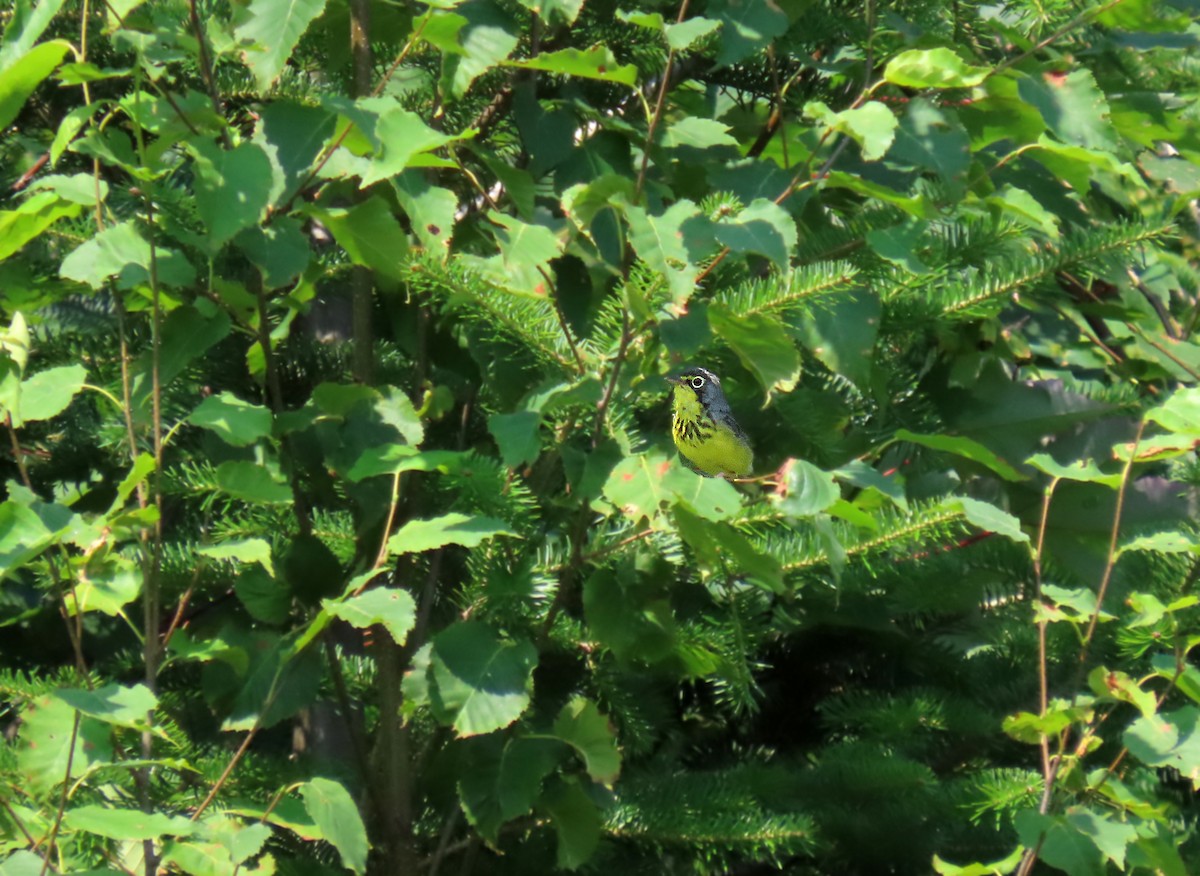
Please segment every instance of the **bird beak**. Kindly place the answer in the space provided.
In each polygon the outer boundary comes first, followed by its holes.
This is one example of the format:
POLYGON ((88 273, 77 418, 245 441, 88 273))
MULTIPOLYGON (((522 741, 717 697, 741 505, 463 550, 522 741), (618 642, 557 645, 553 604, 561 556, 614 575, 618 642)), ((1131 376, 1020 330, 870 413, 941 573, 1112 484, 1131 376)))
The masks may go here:
POLYGON ((675 385, 682 385, 683 379, 679 377, 675 376, 666 376, 665 379, 668 383, 675 385))

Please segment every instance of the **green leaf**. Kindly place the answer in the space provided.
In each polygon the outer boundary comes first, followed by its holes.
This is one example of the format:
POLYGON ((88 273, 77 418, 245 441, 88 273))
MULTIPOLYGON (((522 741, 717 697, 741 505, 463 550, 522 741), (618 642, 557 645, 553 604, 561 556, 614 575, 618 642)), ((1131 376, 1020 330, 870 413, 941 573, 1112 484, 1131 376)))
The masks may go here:
POLYGON ((905 493, 903 477, 893 474, 885 475, 861 460, 853 460, 831 473, 838 479, 864 490, 871 489, 891 500, 899 509, 907 513, 909 508, 907 497, 905 493))
POLYGON ((13 417, 13 427, 19 427, 24 423, 49 419, 63 412, 82 388, 87 379, 87 370, 79 364, 49 369, 38 373, 22 382, 20 392, 19 415, 13 417))
POLYGON ((139 453, 127 474, 118 485, 117 494, 108 511, 110 515, 124 506, 129 497, 133 492, 156 469, 156 462, 153 455, 149 453, 139 453))
POLYGON ((82 209, 80 204, 67 200, 51 192, 41 192, 24 201, 16 210, 0 211, 0 262, 16 253, 29 242, 35 239, 59 219, 78 216, 82 209))
POLYGON ((942 47, 933 49, 915 49, 902 52, 890 60, 885 68, 883 76, 885 81, 907 88, 966 88, 981 84, 990 72, 990 68, 969 65, 950 49, 942 47))
POLYGON ((1145 415, 1145 421, 1157 423, 1169 432, 1179 434, 1200 436, 1200 387, 1185 387, 1176 390, 1165 402, 1150 409, 1145 415))
POLYGON ((123 607, 136 598, 141 592, 143 580, 142 570, 127 559, 89 570, 85 579, 77 583, 72 593, 67 595, 66 603, 69 614, 84 613, 96 611, 115 617, 123 615, 123 607))
POLYGON ((264 287, 269 290, 286 286, 306 269, 311 255, 308 239, 303 232, 297 219, 290 216, 279 216, 268 226, 253 226, 240 233, 235 240, 235 244, 262 273, 264 287))
POLYGON ((541 451, 541 445, 538 432, 541 421, 541 415, 535 411, 520 411, 512 413, 491 415, 488 420, 488 428, 499 447, 502 461, 506 467, 513 468, 532 463, 537 459, 541 451))
POLYGON ((1148 766, 1168 766, 1176 769, 1191 781, 1194 789, 1200 786, 1200 733, 1197 728, 1200 721, 1200 709, 1194 706, 1185 706, 1176 710, 1138 718, 1125 731, 1122 740, 1133 756, 1148 766))
POLYGON ((1025 460, 1026 464, 1057 479, 1086 482, 1097 482, 1114 489, 1118 488, 1122 479, 1120 473, 1104 474, 1093 460, 1076 460, 1066 465, 1060 464, 1048 454, 1038 453, 1025 460))
POLYGON ((562 253, 563 242, 546 226, 530 223, 492 211, 489 216, 500 253, 492 258, 472 260, 485 276, 497 285, 514 291, 542 298, 548 297, 549 293, 542 271, 547 269, 550 261, 562 253))
POLYGON ((136 840, 157 839, 162 836, 189 836, 196 832, 198 826, 185 816, 174 816, 156 812, 152 813, 94 805, 83 805, 70 808, 64 813, 64 823, 68 828, 118 840, 136 840))
MULTIPOLYGON (((30 191, 46 191, 51 192, 66 201, 83 206, 94 207, 108 198, 109 186, 104 180, 97 180, 89 173, 79 173, 70 175, 59 175, 55 174, 39 178, 29 187, 30 191)), ((21 209, 27 208, 33 198, 23 204, 21 209)))
POLYGON ((231 320, 225 311, 213 308, 209 302, 200 299, 195 307, 184 305, 175 308, 162 323, 160 351, 156 358, 152 349, 148 349, 135 361, 131 399, 136 417, 149 414, 154 384, 153 375, 157 363, 159 386, 166 386, 177 377, 195 360, 228 335, 231 329, 231 320))
POLYGON ((1169 554, 1176 553, 1185 553, 1200 554, 1200 540, 1189 533, 1178 531, 1165 531, 1136 537, 1121 545, 1118 550, 1118 556, 1131 551, 1144 551, 1169 554))
POLYGON ((687 116, 674 122, 667 127, 663 135, 662 144, 668 148, 683 146, 702 148, 725 145, 736 146, 738 141, 729 134, 729 126, 715 120, 693 116, 687 116))
POLYGON ((402 263, 408 248, 408 239, 387 204, 381 197, 373 196, 349 209, 336 208, 324 209, 311 207, 307 210, 326 226, 354 263, 368 267, 388 277, 398 280, 403 278, 402 263))
POLYGON ((953 454, 971 460, 984 466, 1008 481, 1017 481, 1026 480, 1023 475, 993 452, 976 441, 958 436, 940 435, 926 435, 914 433, 906 429, 899 429, 895 434, 895 440, 913 443, 936 450, 953 454))
POLYGON ((211 842, 187 841, 172 840, 164 844, 162 854, 163 867, 193 876, 234 876, 238 871, 229 849, 222 844, 211 842))
POLYGON ((457 35, 462 54, 444 53, 441 89, 449 98, 461 97, 477 77, 506 58, 518 46, 519 38, 515 22, 492 2, 474 2, 464 5, 460 11, 468 22, 457 35))
POLYGON ((1111 123, 1108 119, 1109 107, 1090 70, 1077 69, 1068 75, 1052 72, 1021 78, 1018 82, 1018 91, 1021 98, 1038 109, 1050 129, 1064 142, 1090 149, 1112 151, 1116 149, 1116 137, 1111 123))
POLYGON ((714 0, 706 8, 706 14, 715 19, 723 26, 716 61, 719 66, 736 64, 751 55, 766 48, 774 38, 781 36, 786 32, 789 24, 787 16, 773 0, 714 0))
POLYGON ((319 828, 324 839, 337 849, 343 866, 359 874, 365 874, 369 846, 366 830, 354 800, 342 784, 323 778, 315 778, 301 785, 300 792, 307 812, 319 828))
POLYGON ((692 295, 699 269, 696 263, 712 248, 701 240, 697 242, 695 233, 685 233, 685 227, 706 226, 708 221, 702 218, 699 208, 690 200, 679 200, 659 216, 652 216, 639 206, 623 203, 623 210, 629 225, 629 242, 639 257, 651 268, 667 279, 673 301, 678 307, 692 295))
POLYGON ((545 807, 557 834, 557 864, 561 869, 576 870, 590 859, 599 843, 602 824, 601 813, 575 778, 567 778, 558 785, 554 792, 547 796, 545 807))
POLYGON ((238 39, 250 44, 243 49, 243 58, 253 73, 260 92, 268 91, 285 68, 293 50, 308 27, 325 9, 325 0, 249 0, 246 6, 235 6, 234 32, 238 39))
POLYGON ((747 537, 724 521, 707 521, 681 506, 674 509, 674 517, 679 535, 693 550, 698 561, 711 573, 724 580, 732 576, 743 577, 770 591, 778 593, 784 591, 783 575, 779 561, 769 554, 753 545, 747 537))
POLYGON ((0 74, 0 131, 8 128, 38 85, 56 69, 64 56, 72 47, 66 40, 51 40, 31 48, 15 60, 10 60, 0 74))
POLYGON ((84 773, 93 765, 110 762, 112 758, 112 745, 109 726, 91 717, 80 717, 77 734, 72 733, 75 726, 76 711, 58 697, 40 697, 22 709, 16 757, 16 765, 23 792, 35 795, 45 794, 65 781, 70 782, 84 773), (67 771, 68 761, 72 764, 69 777, 67 771))
POLYGON ((291 590, 261 567, 255 566, 246 570, 239 575, 234 585, 235 593, 253 619, 270 624, 280 624, 289 616, 293 599, 291 590))
POLYGON ((761 385, 768 400, 777 392, 789 393, 797 384, 801 370, 800 353, 778 319, 764 313, 737 315, 723 303, 712 303, 708 309, 709 321, 714 333, 734 351, 746 369, 752 373, 761 385))
POLYGON ((228 713, 221 725, 222 731, 245 731, 256 726, 267 728, 289 719, 302 709, 311 706, 321 692, 323 659, 318 649, 311 648, 297 652, 292 638, 282 638, 277 634, 255 630, 244 639, 244 646, 237 649, 243 651, 249 659, 249 668, 239 688, 236 683, 231 686, 235 693, 228 713))
POLYGON ((1152 717, 1157 710, 1156 698, 1153 692, 1142 688, 1137 681, 1124 672, 1111 670, 1100 665, 1090 672, 1087 679, 1090 688, 1097 697, 1113 699, 1134 705, 1146 717, 1152 717))
POLYGON ((486 737, 477 737, 468 744, 465 765, 458 782, 459 798, 468 820, 489 843, 496 843, 501 826, 506 822, 530 812, 541 792, 543 780, 555 767, 561 756, 561 745, 555 740, 543 737, 520 737, 504 740, 494 734, 486 737))
POLYGON ((415 603, 407 591, 396 588, 378 587, 341 601, 324 600, 322 604, 326 611, 357 628, 365 629, 378 624, 386 628, 398 646, 403 645, 415 622, 415 603))
POLYGON ((864 391, 869 385, 873 366, 875 345, 882 315, 882 308, 878 296, 866 288, 852 288, 834 297, 824 306, 813 308, 810 314, 796 326, 795 331, 801 342, 817 359, 834 373, 841 375, 864 391))
POLYGON ((1105 859, 1113 861, 1120 871, 1124 869, 1125 851, 1128 844, 1137 838, 1137 830, 1133 825, 1116 821, 1105 815, 1076 806, 1070 806, 1062 816, 1043 815, 1029 809, 1016 814, 1015 823, 1021 842, 1029 847, 1039 847, 1039 858, 1047 864, 1064 871, 1071 876, 1099 876, 1105 872, 1105 859))
POLYGON ((195 196, 198 213, 210 232, 203 240, 212 253, 242 230, 258 224, 271 200, 275 182, 274 169, 264 149, 258 143, 246 142, 231 150, 225 150, 208 140, 195 140, 192 145, 196 156, 195 196))
POLYGON ((880 159, 888 152, 894 140, 898 119, 888 107, 877 101, 869 101, 856 108, 835 112, 823 103, 816 101, 805 104, 804 115, 815 120, 833 130, 845 134, 860 145, 864 161, 874 161, 880 159))
POLYGON ((1029 543, 1029 536, 1021 528, 1018 518, 988 503, 965 497, 956 497, 944 503, 944 507, 961 510, 967 521, 983 530, 1002 535, 1015 541, 1029 543))
MULTIPOLYGON (((1088 622, 1096 610, 1096 594, 1092 590, 1084 588, 1065 588, 1051 584, 1042 584, 1042 597, 1054 607, 1047 612, 1045 604, 1038 608, 1049 622, 1065 621, 1075 623, 1088 622)), ((1101 621, 1112 620, 1113 615, 1101 612, 1099 616, 1101 621)))
POLYGON ((940 876, 1005 876, 1015 871, 1024 854, 1024 848, 1019 846, 1004 859, 987 864, 977 863, 960 866, 948 863, 935 854, 932 862, 934 870, 940 876))
POLYGON ((690 48, 694 43, 717 30, 723 23, 719 21, 697 16, 682 22, 665 24, 664 29, 669 47, 677 52, 685 51, 690 48))
POLYGON ((800 518, 811 517, 831 507, 841 495, 832 475, 801 459, 788 459, 782 468, 783 478, 776 495, 772 497, 780 511, 788 516, 800 518))
POLYGON ((370 448, 363 452, 346 474, 350 481, 359 481, 384 474, 393 475, 407 471, 446 471, 459 468, 468 458, 467 454, 455 451, 421 451, 409 445, 392 444, 381 447, 370 448))
POLYGON ((737 513, 741 506, 740 496, 735 487, 723 479, 700 477, 677 461, 656 452, 625 457, 611 472, 602 489, 603 495, 625 515, 635 522, 647 517, 657 527, 665 526, 661 513, 675 503, 686 503, 690 510, 709 520, 727 519, 737 513))
POLYGON ((455 227, 458 199, 451 190, 431 185, 424 172, 413 170, 403 172, 391 180, 399 202, 409 219, 411 227, 424 247, 438 259, 443 260, 449 257, 451 240, 455 227))
MULTIPOLYGON (((150 274, 151 248, 132 222, 124 222, 107 228, 74 250, 63 260, 59 271, 61 276, 89 285, 95 290, 103 288, 110 279, 115 279, 119 289, 129 289, 149 282, 150 274)), ((158 281, 171 286, 187 286, 194 280, 194 270, 182 255, 170 249, 157 246, 155 255, 158 281)))
POLYGON ((273 578, 275 573, 272 560, 270 544, 263 538, 248 538, 239 540, 227 541, 212 545, 204 545, 195 549, 198 554, 216 559, 231 559, 241 563, 257 563, 273 578))
POLYGON ((594 703, 582 697, 575 697, 560 712, 554 723, 554 734, 576 750, 584 760, 588 774, 592 779, 609 787, 616 781, 621 765, 621 758, 614 730, 611 724, 594 703))
POLYGON ((144 729, 149 726, 148 713, 157 708, 158 702, 153 692, 142 683, 126 687, 114 683, 91 690, 73 689, 59 689, 54 695, 74 709, 108 724, 134 729, 144 729))
POLYGON ((13 4, 12 14, 5 26, 0 47, 0 71, 5 70, 29 51, 50 25, 54 17, 62 7, 64 0, 42 0, 34 7, 28 2, 20 2, 13 4))
POLYGON ((929 268, 917 254, 918 243, 926 235, 927 223, 910 220, 903 224, 886 228, 873 228, 865 234, 865 241, 875 253, 885 260, 902 267, 910 273, 923 274, 928 272, 929 268))
POLYGON ((637 69, 632 64, 620 65, 610 50, 606 46, 598 45, 586 50, 571 48, 537 55, 533 58, 506 62, 506 66, 543 71, 562 75, 599 80, 633 86, 637 79, 637 69))
POLYGON ((768 258, 782 271, 789 267, 791 255, 797 243, 797 231, 795 221, 788 212, 770 200, 759 197, 735 217, 722 220, 714 225, 714 235, 717 242, 737 253, 754 253, 768 258))
POLYGON ((1059 224, 1060 218, 1047 209, 1028 192, 1023 189, 1010 185, 1006 185, 993 195, 987 198, 987 203, 996 207, 1003 213, 1030 228, 1041 232, 1051 239, 1058 239, 1060 235, 1059 224))
POLYGON ((537 650, 527 641, 509 642, 489 627, 479 621, 463 621, 451 625, 434 636, 429 673, 431 681, 431 704, 435 714, 443 723, 452 725, 459 737, 489 733, 507 726, 516 720, 529 705, 533 670, 537 663, 537 650))
POLYGON ((248 446, 271 434, 273 419, 270 410, 262 406, 246 402, 229 392, 222 392, 205 398, 186 419, 193 425, 211 430, 229 444, 241 447, 248 446))
POLYGON ((298 192, 323 147, 335 130, 336 115, 328 109, 275 99, 260 110, 255 139, 275 169, 276 187, 272 189, 272 202, 278 202, 298 192))
POLYGON ((292 492, 286 483, 272 475, 265 467, 249 461, 226 461, 216 468, 216 484, 219 489, 236 498, 253 503, 275 504, 290 503, 293 499, 292 492))
POLYGON ((51 543, 53 535, 40 518, 32 509, 11 501, 7 501, 0 505, 0 578, 19 568, 35 557, 51 543))
POLYGON ((458 135, 445 134, 430 127, 415 113, 405 109, 393 98, 369 98, 358 101, 360 106, 371 108, 380 113, 374 131, 377 152, 367 171, 362 176, 362 186, 366 187, 380 180, 392 177, 413 164, 418 156, 443 146, 451 142, 473 136, 471 128, 458 135))
POLYGON ((901 117, 894 144, 888 152, 888 162, 906 163, 935 172, 957 192, 964 182, 972 160, 969 135, 951 111, 940 108, 931 101, 919 98, 911 101, 901 117))
POLYGON ((409 445, 416 446, 421 444, 425 437, 424 425, 420 416, 414 407, 412 401, 402 389, 392 386, 381 386, 379 390, 379 398, 373 403, 373 409, 382 422, 395 428, 409 445))
POLYGON ((418 553, 454 544, 466 547, 475 547, 499 535, 516 536, 502 521, 486 516, 473 516, 455 512, 431 519, 410 521, 400 528, 388 541, 388 551, 393 554, 418 553))
POLYGON ((44 858, 25 850, 16 850, 0 861, 0 876, 44 876, 44 858))

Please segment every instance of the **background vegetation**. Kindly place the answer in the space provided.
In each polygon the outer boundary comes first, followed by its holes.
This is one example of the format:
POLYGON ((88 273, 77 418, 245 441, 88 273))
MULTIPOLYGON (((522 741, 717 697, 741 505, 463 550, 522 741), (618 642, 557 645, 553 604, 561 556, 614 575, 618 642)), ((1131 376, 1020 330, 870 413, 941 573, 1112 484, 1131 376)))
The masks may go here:
POLYGON ((1193 0, 1073 2, 714 0, 627 4, 607 0, 18 0, 0 15, 0 258, 4 504, 0 504, 0 873, 389 874, 591 872, 789 874, 1197 873, 1200 673, 1188 656, 1200 639, 1198 298, 1200 29, 1193 0), (756 449, 756 484, 703 479, 682 468, 670 447, 666 376, 687 363, 717 370, 756 449))

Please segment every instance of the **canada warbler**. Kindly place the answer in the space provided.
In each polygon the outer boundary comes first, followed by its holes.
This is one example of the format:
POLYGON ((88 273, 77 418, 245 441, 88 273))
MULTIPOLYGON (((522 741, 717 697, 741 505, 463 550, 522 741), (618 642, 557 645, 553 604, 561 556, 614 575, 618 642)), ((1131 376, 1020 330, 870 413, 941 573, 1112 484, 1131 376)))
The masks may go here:
POLYGON ((703 368, 695 367, 667 379, 673 386, 673 420, 672 431, 674 442, 686 464, 700 474, 711 477, 748 476, 752 469, 753 451, 745 434, 734 418, 720 385, 720 377, 703 368))

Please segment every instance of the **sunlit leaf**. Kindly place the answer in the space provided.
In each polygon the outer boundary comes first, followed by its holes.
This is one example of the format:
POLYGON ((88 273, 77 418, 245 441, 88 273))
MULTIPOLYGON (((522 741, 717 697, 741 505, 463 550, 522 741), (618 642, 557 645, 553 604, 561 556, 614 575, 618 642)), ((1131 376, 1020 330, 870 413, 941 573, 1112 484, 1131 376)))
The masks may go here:
POLYGON ((259 89, 265 92, 272 86, 285 67, 296 45, 310 24, 325 9, 325 0, 250 0, 245 6, 236 7, 235 32, 238 38, 247 44, 243 56, 253 72, 259 89))
POLYGON ((341 783, 323 778, 315 778, 301 785, 300 790, 306 810, 321 831, 322 836, 337 849, 343 866, 359 874, 365 873, 369 845, 365 828, 357 807, 349 793, 341 783))
POLYGON ((392 553, 418 553, 452 544, 474 547, 499 535, 515 535, 502 521, 484 516, 474 516, 457 513, 450 513, 436 518, 410 521, 400 528, 388 541, 388 550, 392 553))
POLYGON ((489 626, 477 621, 464 621, 453 624, 434 636, 429 675, 432 683, 430 691, 434 712, 443 723, 452 725, 459 736, 470 736, 491 732, 509 725, 519 717, 529 705, 532 673, 537 661, 537 652, 529 642, 505 640, 489 626))
POLYGON ((941 47, 933 49, 915 49, 902 52, 891 59, 884 69, 884 79, 894 84, 910 88, 962 88, 978 85, 985 79, 990 71, 988 67, 974 66, 966 63, 951 49, 941 47))

